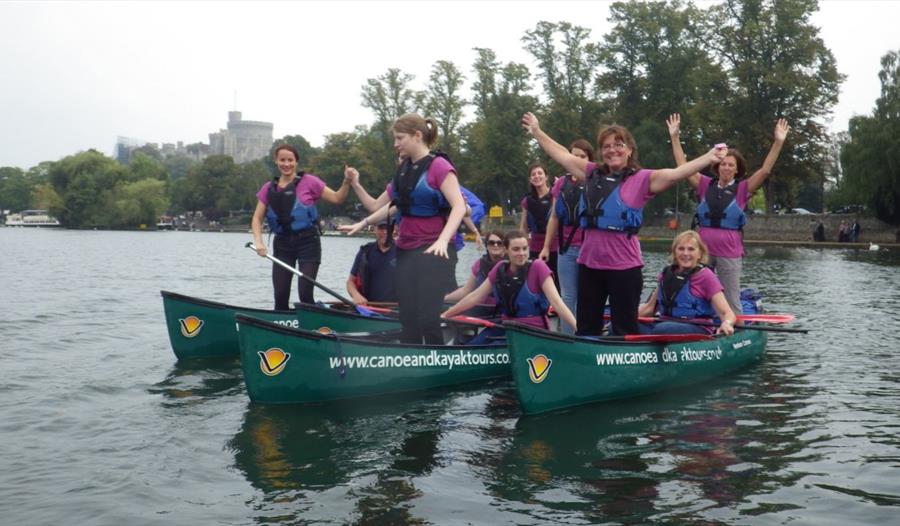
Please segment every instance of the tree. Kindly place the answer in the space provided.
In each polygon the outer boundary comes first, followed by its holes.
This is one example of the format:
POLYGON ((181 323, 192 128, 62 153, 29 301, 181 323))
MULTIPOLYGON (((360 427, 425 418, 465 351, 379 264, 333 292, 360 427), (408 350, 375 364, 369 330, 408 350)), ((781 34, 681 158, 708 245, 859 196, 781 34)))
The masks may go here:
POLYGON ((58 218, 61 224, 68 227, 108 226, 109 198, 116 185, 129 179, 127 168, 108 157, 95 150, 89 150, 62 159, 51 166, 47 174, 48 179, 59 199, 51 204, 49 208, 50 213, 58 218))
POLYGON ((373 79, 368 79, 362 89, 362 105, 375 113, 375 121, 369 129, 369 136, 379 141, 380 147, 368 150, 378 173, 394 173, 396 165, 396 155, 393 149, 393 136, 391 132, 391 127, 395 120, 405 114, 418 111, 423 96, 409 87, 410 82, 414 79, 414 75, 403 73, 400 69, 391 68, 383 75, 373 79))
POLYGON ((865 203, 873 210, 876 217, 893 225, 900 225, 900 51, 891 51, 882 57, 879 77, 881 84, 881 96, 877 99, 873 115, 855 117, 850 121, 848 142, 842 147, 841 156, 844 178, 840 185, 841 189, 857 203, 865 203))
POLYGON ((452 62, 440 60, 432 68, 428 86, 424 94, 424 110, 426 115, 435 119, 439 127, 439 148, 452 156, 458 152, 459 139, 457 135, 463 115, 463 110, 466 103, 460 93, 463 83, 464 76, 452 62))
POLYGON ((16 212, 27 209, 32 208, 32 193, 35 183, 27 177, 25 173, 20 168, 12 167, 0 167, 0 210, 8 209, 16 212))

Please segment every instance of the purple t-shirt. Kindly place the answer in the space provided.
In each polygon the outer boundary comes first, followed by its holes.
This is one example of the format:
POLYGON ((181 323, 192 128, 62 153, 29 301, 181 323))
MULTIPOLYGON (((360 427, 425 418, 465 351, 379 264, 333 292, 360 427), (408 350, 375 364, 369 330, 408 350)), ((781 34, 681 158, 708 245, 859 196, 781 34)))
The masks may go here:
MULTIPOLYGON (((707 267, 702 269, 692 276, 689 283, 689 291, 693 296, 704 299, 711 302, 713 296, 718 293, 725 290, 715 273, 707 267)), ((715 331, 716 327, 705 327, 706 331, 712 335, 715 331)), ((662 273, 657 274, 657 284, 662 280, 662 273)), ((660 304, 658 299, 657 305, 659 310, 660 304)))
MULTIPOLYGON (((640 244, 637 236, 629 236, 624 233, 594 228, 587 228, 584 234, 584 238, 577 262, 593 269, 604 270, 624 270, 643 266, 640 244)), ((623 201, 627 206, 637 209, 642 208, 656 195, 650 192, 650 176, 653 170, 647 169, 642 169, 626 179, 620 188, 620 195, 623 201)), ((589 161, 585 170, 586 176, 590 175, 597 165, 589 161)))
MULTIPOLYGON (((738 258, 744 255, 743 239, 740 231, 722 228, 705 227, 701 226, 699 232, 701 238, 708 247, 709 254, 717 257, 738 258)), ((737 206, 744 210, 749 200, 748 182, 745 178, 738 183, 735 199, 737 206)), ((713 179, 702 174, 696 191, 699 200, 704 197, 713 179)))
MULTIPOLYGON (((477 279, 481 270, 481 264, 482 260, 480 258, 474 262, 471 268, 472 275, 477 279)), ((496 299, 493 295, 489 295, 486 299, 482 301, 482 304, 487 305, 496 305, 496 299)))
MULTIPOLYGON (((529 251, 538 253, 543 250, 546 236, 544 233, 533 232, 529 231, 530 236, 529 241, 529 251)), ((558 235, 551 243, 550 252, 558 252, 559 248, 558 235)), ((522 199, 520 205, 523 209, 523 213, 528 214, 527 205, 527 196, 522 199)))
MULTIPOLYGON (((316 176, 311 174, 304 174, 297 186, 296 191, 297 200, 303 204, 308 206, 316 203, 321 197, 323 190, 326 186, 324 182, 316 176)), ((268 194, 272 181, 268 181, 262 185, 261 189, 257 192, 256 196, 261 203, 268 206, 268 194)), ((276 191, 281 192, 283 188, 278 187, 276 191)))
MULTIPOLYGON (((557 178, 551 190, 551 194, 555 200, 559 201, 563 186, 568 175, 557 178)), ((563 239, 560 241, 558 234, 554 244, 556 248, 553 250, 558 250, 558 246, 568 240, 576 226, 563 225, 563 239)), ((581 247, 584 235, 583 230, 575 233, 568 247, 581 247)), ((554 204, 554 214, 555 212, 555 202, 554 204)))
MULTIPOLYGON (((530 266, 525 285, 531 293, 543 295, 542 284, 548 277, 552 277, 552 272, 543 260, 534 260, 530 266)), ((515 318, 516 321, 526 324, 541 328, 549 328, 549 322, 545 316, 531 316, 527 317, 515 318)), ((493 287, 496 283, 499 266, 503 261, 496 264, 488 274, 488 279, 493 287)), ((507 316, 502 315, 503 319, 512 319, 507 316)))
MULTIPOLYGON (((403 217, 399 224, 398 233, 396 244, 399 249, 409 250, 424 246, 430 245, 436 241, 444 227, 444 218, 440 215, 432 217, 403 217)), ((429 187, 438 191, 449 173, 455 173, 455 168, 445 159, 441 157, 436 157, 429 166, 426 176, 426 182, 429 187)), ((390 199, 394 199, 392 182, 387 184, 386 190, 390 199)))

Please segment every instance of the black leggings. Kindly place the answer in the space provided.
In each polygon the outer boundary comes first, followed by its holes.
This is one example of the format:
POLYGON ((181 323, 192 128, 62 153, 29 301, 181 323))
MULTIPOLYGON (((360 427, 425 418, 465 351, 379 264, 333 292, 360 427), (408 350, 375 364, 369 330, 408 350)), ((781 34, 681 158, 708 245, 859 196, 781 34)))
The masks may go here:
MULTIPOLYGON (((275 257, 290 266, 298 268, 300 272, 312 279, 316 279, 321 259, 321 245, 319 236, 284 235, 275 236, 273 247, 275 257)), ((290 310, 290 298, 291 284, 295 274, 273 262, 272 277, 275 305, 275 310, 290 310)), ((298 277, 298 291, 299 301, 303 303, 314 303, 314 286, 309 280, 298 277)))
POLYGON ((446 277, 449 272, 448 267, 453 267, 450 259, 424 253, 428 246, 424 246, 414 249, 397 251, 397 279, 396 286, 400 312, 399 316, 402 327, 401 339, 403 343, 438 345, 444 345, 440 316, 446 284, 446 277))
POLYGON ((604 306, 609 298, 612 322, 611 335, 640 334, 637 321, 637 314, 643 282, 641 266, 623 270, 597 270, 579 264, 577 316, 578 335, 590 335, 595 336, 602 335, 604 306))

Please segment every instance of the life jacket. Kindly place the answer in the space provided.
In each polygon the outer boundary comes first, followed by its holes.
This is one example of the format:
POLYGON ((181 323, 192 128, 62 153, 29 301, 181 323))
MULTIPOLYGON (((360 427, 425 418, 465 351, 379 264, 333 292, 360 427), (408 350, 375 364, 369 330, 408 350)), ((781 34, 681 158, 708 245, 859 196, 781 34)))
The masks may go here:
POLYGON ((536 197, 532 194, 526 195, 527 224, 530 232, 535 233, 545 234, 551 209, 552 201, 552 196, 549 192, 543 197, 536 197))
POLYGON ((360 259, 356 275, 354 279, 354 284, 363 296, 368 296, 368 283, 366 279, 368 276, 368 255, 372 249, 378 250, 377 240, 363 245, 359 248, 360 259))
POLYGON ((578 206, 584 191, 584 184, 573 182, 570 175, 566 173, 560 193, 556 201, 556 206, 555 210, 558 220, 559 254, 565 254, 570 246, 572 241, 577 234, 579 227, 579 222, 577 212, 578 206), (564 226, 569 226, 573 227, 569 236, 564 236, 564 226))
POLYGON ((731 230, 741 230, 746 222, 746 216, 744 212, 738 205, 736 200, 737 184, 731 184, 724 188, 719 187, 717 179, 713 179, 710 183, 696 210, 695 217, 696 223, 704 227, 721 228, 731 230))
POLYGON ((449 157, 441 152, 431 152, 415 164, 408 158, 403 161, 394 176, 392 183, 394 198, 391 203, 398 208, 401 216, 416 217, 431 217, 442 215, 446 217, 449 213, 450 206, 440 190, 431 188, 427 183, 427 171, 433 160, 437 157, 442 157, 450 161, 449 157))
POLYGON ((511 318, 520 318, 538 316, 546 316, 550 303, 542 293, 532 293, 527 286, 527 277, 532 263, 529 262, 512 275, 507 272, 509 261, 503 261, 497 271, 497 279, 493 288, 493 292, 501 313, 511 318))
POLYGON ((494 266, 495 266, 496 262, 492 261, 490 254, 484 254, 479 260, 479 267, 478 272, 475 277, 476 279, 475 287, 477 288, 479 286, 483 283, 494 266))
POLYGON ((277 235, 297 233, 306 231, 318 232, 317 209, 315 204, 305 205, 297 199, 297 187, 305 173, 300 172, 296 178, 281 191, 277 191, 278 185, 278 178, 273 179, 269 187, 267 195, 268 206, 266 212, 266 219, 271 232, 277 235))
POLYGON ((674 265, 667 266, 664 270, 658 284, 658 295, 659 313, 664 316, 689 319, 698 318, 715 318, 715 311, 709 301, 695 296, 691 293, 689 284, 692 277, 706 266, 699 264, 687 272, 675 272, 674 265))
POLYGON ((631 208, 623 202, 620 193, 622 184, 635 172, 628 168, 609 174, 608 170, 597 167, 587 178, 582 196, 579 202, 578 213, 581 228, 595 228, 622 232, 631 236, 637 234, 642 224, 642 209, 631 208))

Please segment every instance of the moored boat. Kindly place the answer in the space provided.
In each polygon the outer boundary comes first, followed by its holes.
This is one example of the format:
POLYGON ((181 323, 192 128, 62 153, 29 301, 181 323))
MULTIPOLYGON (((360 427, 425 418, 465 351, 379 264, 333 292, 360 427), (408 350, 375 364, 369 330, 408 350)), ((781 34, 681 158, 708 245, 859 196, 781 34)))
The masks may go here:
POLYGON ((512 372, 521 406, 526 414, 535 414, 582 404, 637 396, 695 383, 739 369, 763 358, 767 340, 765 331, 738 330, 731 336, 720 336, 709 340, 678 343, 654 343, 619 341, 607 341, 563 335, 516 323, 506 323, 505 327, 510 354, 512 372))
POLYGON ((239 353, 234 317, 236 313, 243 313, 291 327, 298 327, 297 313, 293 311, 278 311, 240 307, 161 290, 169 339, 173 350, 178 359, 238 357, 239 353))
POLYGON ((402 344, 397 341, 398 331, 354 335, 294 329, 249 316, 236 314, 242 367, 249 397, 256 403, 306 403, 371 396, 449 386, 509 375, 509 355, 505 344, 435 346, 402 344))

